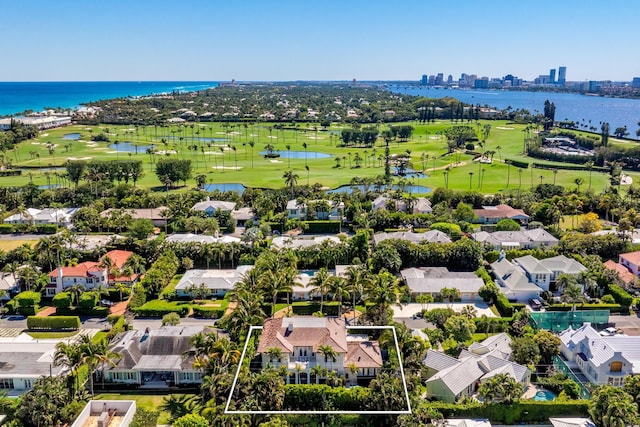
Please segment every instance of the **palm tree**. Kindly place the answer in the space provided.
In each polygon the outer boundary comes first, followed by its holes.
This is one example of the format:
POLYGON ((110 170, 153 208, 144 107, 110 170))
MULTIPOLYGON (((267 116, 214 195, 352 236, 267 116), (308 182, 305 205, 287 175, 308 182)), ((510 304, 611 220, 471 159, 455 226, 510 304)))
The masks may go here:
POLYGON ((584 302, 586 299, 582 292, 582 288, 577 282, 576 284, 575 277, 573 281, 563 286, 563 292, 561 297, 563 301, 568 302, 572 304, 572 311, 575 311, 577 302, 584 302))
MULTIPOLYGON (((307 165, 307 144, 305 141, 302 145, 305 151, 305 165, 307 165)), ((317 132, 316 135, 317 137, 317 132)))
POLYGON ((115 366, 115 360, 120 358, 121 355, 110 350, 106 338, 97 342, 93 342, 91 338, 87 335, 82 335, 78 344, 81 357, 82 363, 87 365, 89 369, 90 392, 93 397, 94 395, 94 387, 93 380, 94 374, 98 366, 101 366, 102 372, 102 379, 104 382, 104 371, 105 365, 115 366))
POLYGON ((62 341, 56 345, 53 362, 54 366, 64 366, 70 370, 73 381, 69 383, 70 388, 69 393, 71 397, 75 396, 79 390, 77 370, 80 366, 82 362, 78 344, 72 344, 62 341))
POLYGON ((251 166, 253 169, 254 165, 254 150, 255 142, 252 140, 248 143, 251 148, 252 152, 252 161, 251 166))
POLYGON ((341 316, 341 312, 343 297, 349 297, 348 287, 345 279, 337 276, 332 276, 330 284, 330 292, 332 295, 334 301, 338 299, 339 302, 337 314, 339 318, 341 316))
POLYGON ((297 183, 299 176, 296 174, 290 169, 283 174, 283 178, 285 179, 285 185, 289 187, 291 192, 291 198, 293 199, 295 196, 295 187, 297 183))
POLYGON ((357 265, 352 265, 347 268, 346 273, 347 290, 351 293, 352 299, 353 320, 355 324, 356 314, 356 298, 359 294, 361 295, 365 289, 369 287, 370 279, 369 273, 364 265, 361 264, 357 265))
POLYGON ((285 146, 287 150, 288 154, 288 166, 290 169, 290 162, 291 158, 290 153, 291 146, 290 144, 286 144, 286 146, 285 146))
POLYGON ((333 362, 334 364, 338 355, 337 351, 330 345, 320 345, 317 349, 318 353, 322 354, 324 357, 324 362, 326 363, 330 363, 331 368, 333 362))
POLYGON ((309 283, 310 291, 313 293, 319 293, 321 297, 320 313, 323 313, 323 307, 325 295, 327 295, 330 289, 332 280, 328 273, 327 268, 323 267, 310 279, 309 283))

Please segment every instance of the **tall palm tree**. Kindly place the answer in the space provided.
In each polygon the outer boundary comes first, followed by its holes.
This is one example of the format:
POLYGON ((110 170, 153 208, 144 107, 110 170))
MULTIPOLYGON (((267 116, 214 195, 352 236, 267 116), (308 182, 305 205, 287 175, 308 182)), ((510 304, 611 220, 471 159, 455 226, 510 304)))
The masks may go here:
POLYGON ((252 141, 248 141, 250 142, 248 143, 251 148, 252 152, 251 166, 253 169, 254 165, 254 149, 255 143, 252 139, 252 141))
POLYGON ((363 264, 349 266, 346 271, 346 280, 347 288, 352 297, 353 320, 355 323, 356 315, 356 298, 363 293, 364 289, 368 288, 371 281, 369 273, 363 264))
POLYGON ((108 365, 115 366, 115 360, 119 359, 121 355, 113 352, 109 349, 107 340, 105 339, 95 342, 87 335, 82 335, 78 344, 82 362, 88 366, 89 370, 90 394, 94 397, 94 384, 93 380, 94 374, 98 367, 101 366, 102 372, 102 379, 104 382, 104 368, 108 365))
POLYGON ((283 174, 283 178, 285 179, 285 185, 289 187, 291 192, 291 198, 293 199, 295 196, 295 187, 297 183, 299 176, 296 174, 290 169, 283 174))
POLYGON ((61 341, 56 346, 53 362, 54 366, 64 366, 70 370, 73 381, 69 382, 69 393, 71 397, 78 395, 79 389, 77 370, 82 363, 82 359, 79 347, 78 345, 61 341))
POLYGON ((321 297, 320 313, 323 313, 323 309, 324 299, 325 295, 329 292, 331 284, 331 276, 329 276, 327 268, 323 267, 310 279, 309 283, 310 291, 313 293, 319 293, 321 297))
POLYGON ((341 316, 342 302, 344 297, 349 297, 349 293, 347 283, 345 279, 337 276, 332 276, 330 284, 330 292, 334 301, 338 299, 339 302, 337 314, 339 318, 341 316))

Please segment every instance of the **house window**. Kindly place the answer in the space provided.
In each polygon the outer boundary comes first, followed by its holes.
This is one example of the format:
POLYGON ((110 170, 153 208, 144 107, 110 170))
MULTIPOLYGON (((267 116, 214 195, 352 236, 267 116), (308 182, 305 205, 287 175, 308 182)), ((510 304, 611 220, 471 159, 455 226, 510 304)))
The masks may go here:
POLYGON ((13 379, 0 379, 0 389, 14 389, 14 384, 13 379))
POLYGON ((621 372, 622 370, 622 362, 618 361, 614 362, 613 361, 610 365, 610 372, 614 373, 617 372, 621 372))
POLYGON ((613 386, 617 386, 618 387, 623 385, 623 377, 609 377, 608 380, 608 384, 613 386))
POLYGON ((24 388, 29 389, 33 387, 33 381, 30 379, 25 379, 23 380, 24 388))

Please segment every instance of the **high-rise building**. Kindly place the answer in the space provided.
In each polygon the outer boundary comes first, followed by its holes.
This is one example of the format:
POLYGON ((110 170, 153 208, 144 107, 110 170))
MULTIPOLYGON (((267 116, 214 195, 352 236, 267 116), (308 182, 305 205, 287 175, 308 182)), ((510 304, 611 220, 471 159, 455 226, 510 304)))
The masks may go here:
POLYGON ((439 86, 440 86, 444 84, 444 77, 443 73, 438 73, 436 77, 436 79, 435 84, 439 86))
POLYGON ((636 89, 640 89, 640 77, 634 77, 632 81, 632 88, 636 89))
POLYGON ((425 75, 422 75, 421 81, 421 85, 427 85, 428 83, 428 75, 424 74, 425 75))
POLYGON ((563 85, 566 83, 566 66, 560 66, 558 69, 558 79, 557 83, 563 85))
POLYGON ((453 76, 450 74, 449 73, 447 80, 447 84, 450 85, 453 83, 453 76))
POLYGON ((549 83, 553 84, 555 83, 556 71, 555 69, 551 69, 549 73, 549 83))

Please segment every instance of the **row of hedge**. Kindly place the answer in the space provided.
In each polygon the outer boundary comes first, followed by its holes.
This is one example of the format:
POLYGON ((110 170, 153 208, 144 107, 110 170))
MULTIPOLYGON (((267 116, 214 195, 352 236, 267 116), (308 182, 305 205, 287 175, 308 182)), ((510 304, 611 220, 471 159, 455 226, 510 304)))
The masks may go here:
POLYGON ((0 234, 11 234, 25 232, 31 232, 39 234, 55 234, 59 229, 56 224, 6 224, 2 223, 4 224, 0 224, 0 234))
POLYGON ((0 177, 11 176, 19 176, 22 174, 22 170, 18 169, 14 170, 0 170, 0 177))
POLYGON ((524 169, 528 169, 529 165, 529 163, 517 160, 509 159, 505 159, 505 163, 513 165, 515 167, 524 169))
POLYGON ((130 308, 133 313, 141 317, 161 317, 170 313, 176 313, 181 317, 188 315, 191 305, 178 302, 168 302, 164 300, 152 300, 139 307, 130 308))
POLYGON ((365 387, 346 388, 342 387, 334 387, 324 384, 287 384, 285 387, 285 394, 283 407, 288 409, 316 411, 322 408, 330 408, 333 410, 344 410, 359 411, 366 407, 370 397, 370 389, 365 387))
POLYGON ((144 289, 147 295, 157 295, 168 285, 173 277, 177 272, 180 263, 177 257, 173 251, 165 251, 153 264, 151 268, 146 273, 144 277, 140 283, 144 289))
POLYGON ((216 307, 198 306, 193 306, 193 312, 194 316, 203 318, 212 319, 218 319, 225 315, 225 308, 216 307))
POLYGON ((509 404, 501 403, 491 403, 487 405, 480 403, 458 403, 430 402, 429 406, 442 413, 445 418, 487 418, 493 423, 512 425, 515 424, 548 423, 549 418, 558 417, 588 416, 589 400, 547 401, 538 401, 526 400, 509 404))
POLYGON ((617 285, 613 284, 608 284, 608 293, 613 296, 615 302, 619 304, 624 307, 627 307, 627 309, 633 305, 634 297, 621 287, 617 285))
MULTIPOLYGON (((538 169, 552 170, 555 169, 562 170, 585 171, 589 169, 583 165, 569 164, 555 165, 545 164, 534 162, 531 166, 538 169)), ((609 172, 609 168, 598 166, 593 166, 592 169, 598 172, 609 172)))
POLYGON ((27 319, 27 326, 29 330, 75 330, 79 329, 81 324, 79 316, 51 316, 45 317, 29 316, 27 319))

